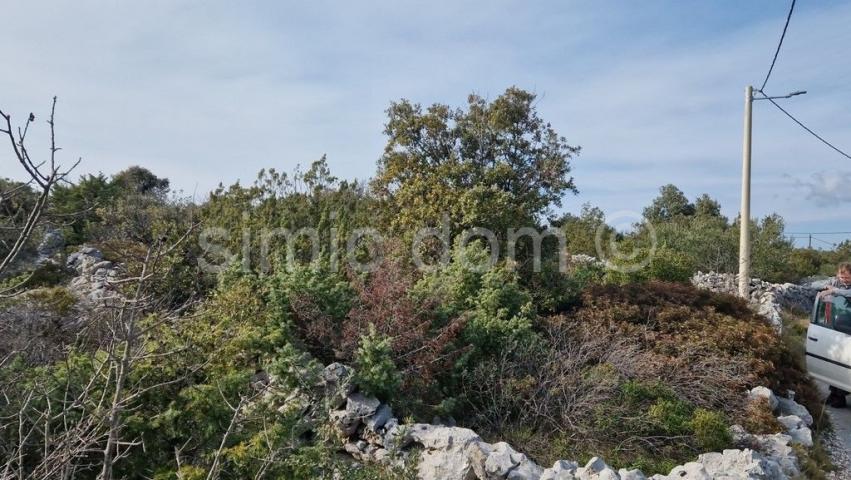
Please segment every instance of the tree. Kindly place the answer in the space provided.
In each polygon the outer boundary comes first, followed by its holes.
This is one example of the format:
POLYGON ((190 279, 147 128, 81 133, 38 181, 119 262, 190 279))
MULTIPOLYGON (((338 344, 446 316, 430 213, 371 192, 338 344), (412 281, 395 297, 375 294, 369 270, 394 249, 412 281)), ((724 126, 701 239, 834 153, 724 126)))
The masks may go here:
POLYGON ((601 209, 587 203, 583 205, 579 216, 567 213, 560 218, 552 222, 554 226, 561 229, 565 234, 568 253, 573 254, 583 254, 591 256, 600 256, 597 251, 596 238, 599 231, 602 242, 607 243, 614 233, 614 229, 607 225, 605 221, 605 215, 601 209))
POLYGON ((98 209, 111 204, 116 195, 116 188, 105 175, 99 172, 96 176, 91 174, 82 176, 76 184, 61 184, 56 186, 52 194, 51 203, 51 210, 58 215, 71 221, 64 233, 66 242, 71 245, 83 243, 87 239, 91 239, 93 226, 104 221, 98 213, 98 209))
POLYGON ((660 188, 660 195, 654 199, 650 206, 644 209, 643 215, 650 221, 658 222, 670 220, 678 216, 690 216, 695 214, 695 205, 690 203, 682 191, 672 184, 668 184, 660 188))
POLYGON ((772 282, 786 282, 798 280, 792 272, 788 262, 793 248, 792 242, 783 235, 785 224, 783 218, 776 214, 771 214, 751 224, 752 239, 752 266, 753 276, 772 282))
POLYGON ((705 193, 696 199, 695 204, 695 215, 700 216, 717 217, 721 217, 721 208, 719 203, 714 199, 705 193))
POLYGON ((490 103, 477 95, 469 95, 466 110, 435 104, 425 109, 406 100, 392 103, 387 111, 388 119, 385 130, 388 139, 372 187, 387 204, 388 221, 393 231, 405 235, 421 227, 439 225, 446 214, 453 233, 467 227, 485 227, 502 236, 509 227, 535 226, 540 216, 547 213, 551 206, 559 206, 564 193, 577 191, 570 173, 570 159, 580 148, 571 146, 551 126, 539 117, 534 104, 535 94, 513 87, 490 103))
MULTIPOLYGON (((347 238, 354 229, 365 227, 375 223, 377 203, 367 192, 363 183, 356 181, 340 181, 331 175, 324 156, 311 164, 306 172, 301 172, 298 167, 291 175, 271 168, 261 170, 252 186, 243 186, 237 183, 225 188, 221 183, 200 208, 200 215, 206 226, 224 229, 228 234, 215 240, 232 254, 247 253, 250 261, 244 264, 266 271, 282 266, 291 248, 294 260, 307 261, 312 255, 312 245, 309 236, 296 234, 303 228, 315 229, 318 235, 321 257, 327 261, 332 255, 332 243, 336 246, 338 255, 345 251, 347 238), (241 232, 250 232, 250 248, 244 250, 241 232), (293 235, 286 235, 285 230, 293 235)), ((210 263, 221 262, 221 258, 210 257, 210 263)), ((347 259, 336 259, 342 263, 347 259)))
POLYGON ((157 197, 162 198, 168 193, 170 183, 167 178, 160 178, 155 175, 148 169, 138 166, 132 166, 114 175, 111 183, 124 193, 128 194, 151 195, 157 197))

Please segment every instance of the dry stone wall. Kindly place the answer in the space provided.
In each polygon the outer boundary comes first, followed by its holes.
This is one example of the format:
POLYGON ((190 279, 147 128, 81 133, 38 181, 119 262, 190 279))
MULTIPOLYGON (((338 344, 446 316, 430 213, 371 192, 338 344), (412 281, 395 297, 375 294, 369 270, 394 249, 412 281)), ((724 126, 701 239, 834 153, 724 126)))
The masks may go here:
MULTIPOLYGON (((778 284, 763 281, 759 279, 752 279, 750 283, 750 302, 757 312, 763 315, 779 330, 782 326, 781 312, 784 308, 799 310, 807 312, 811 310, 818 290, 810 285, 798 285, 790 283, 778 284)), ((699 288, 707 289, 719 293, 738 294, 738 275, 726 273, 698 272, 692 278, 692 283, 699 288)))
MULTIPOLYGON (((418 478, 422 480, 629 480, 760 479, 783 480, 797 477, 801 474, 798 459, 792 445, 812 446, 812 418, 806 408, 787 398, 779 398, 766 388, 758 387, 748 393, 751 398, 766 398, 776 415, 785 432, 769 435, 752 435, 735 425, 731 432, 739 448, 701 454, 692 462, 677 467, 667 474, 648 477, 638 470, 614 469, 601 458, 595 457, 584 464, 568 460, 561 460, 548 467, 540 465, 505 442, 488 443, 472 430, 455 426, 419 423, 406 424, 393 415, 392 407, 358 391, 353 383, 354 373, 350 367, 335 362, 323 369, 319 386, 324 395, 323 403, 330 411, 330 423, 343 442, 342 450, 358 461, 396 466, 408 465, 414 458, 418 478)), ((288 393, 280 410, 310 411, 308 396, 297 391, 288 393)), ((267 388, 275 389, 273 380, 267 388)))

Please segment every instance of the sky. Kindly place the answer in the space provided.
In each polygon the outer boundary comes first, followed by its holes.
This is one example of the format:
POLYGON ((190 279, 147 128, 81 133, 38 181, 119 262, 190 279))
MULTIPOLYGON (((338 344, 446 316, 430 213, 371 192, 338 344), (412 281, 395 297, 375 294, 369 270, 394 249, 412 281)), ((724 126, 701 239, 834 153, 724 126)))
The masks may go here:
MULTIPOLYGON (((603 209, 613 224, 637 216, 665 184, 674 183, 692 199, 705 192, 720 201, 724 215, 737 216, 740 198, 744 88, 749 84, 762 85, 790 5, 779 0, 654 1, 512 1, 238 2, 185 0, 48 2, 33 0, 6 4, 0 17, 0 108, 22 121, 30 111, 46 119, 53 94, 58 96, 57 135, 66 162, 82 157, 78 173, 114 173, 131 165, 143 165, 199 201, 219 183, 251 183, 261 167, 289 171, 326 155, 333 174, 343 178, 369 179, 383 148, 385 111, 391 101, 405 98, 425 105, 436 103, 462 106, 471 92, 492 100, 512 85, 537 93, 537 111, 571 144, 583 148, 572 169, 580 194, 564 197, 564 210, 577 212, 586 201, 603 209)), ((775 212, 786 218, 788 232, 851 231, 851 162, 815 140, 766 101, 754 103, 752 212, 756 217, 775 212)), ((840 148, 851 151, 851 1, 803 0, 797 4, 777 63, 765 91, 773 96, 804 89, 808 94, 781 101, 785 108, 840 148)), ((9 150, 0 149, 0 176, 22 178, 9 150)), ((850 235, 818 235, 815 246, 842 240, 850 235)), ((41 122, 31 141, 46 140, 47 128, 41 122)))

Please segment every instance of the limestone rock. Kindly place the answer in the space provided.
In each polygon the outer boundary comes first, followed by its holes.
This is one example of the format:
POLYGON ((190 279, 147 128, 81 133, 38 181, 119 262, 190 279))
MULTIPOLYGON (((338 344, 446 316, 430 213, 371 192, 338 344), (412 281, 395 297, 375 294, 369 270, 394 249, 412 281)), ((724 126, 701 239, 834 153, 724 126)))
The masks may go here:
POLYGON ((563 460, 559 460, 550 468, 544 470, 539 480, 576 480, 575 473, 579 467, 578 463, 563 460))
POLYGON ((630 470, 625 469, 621 469, 617 472, 621 480, 647 480, 645 475, 641 471, 636 469, 630 470))
POLYGON ((355 393, 347 396, 346 411, 352 416, 362 420, 373 415, 381 404, 378 399, 374 397, 367 397, 360 393, 355 393))
POLYGON ((757 452, 749 449, 742 450, 726 450, 722 453, 713 452, 698 456, 698 463, 702 464, 707 474, 712 478, 746 479, 751 480, 786 480, 790 478, 784 473, 776 462, 767 459, 757 452))
POLYGON ((813 418, 809 411, 802 405, 791 399, 783 398, 779 398, 779 410, 781 414, 785 416, 792 415, 798 416, 803 421, 806 426, 812 426, 813 422, 813 418))
POLYGON ((49 228, 45 232, 43 237, 37 248, 37 252, 40 262, 49 259, 61 251, 65 244, 65 240, 60 230, 49 228))
POLYGON ((578 468, 575 477, 579 480, 620 480, 617 472, 610 467, 600 457, 594 457, 585 465, 587 466, 578 468))
POLYGON ((789 435, 778 433, 779 434, 753 435, 754 442, 768 459, 779 465, 783 472, 790 477, 796 476, 800 473, 796 454, 791 446, 792 439, 789 435))
MULTIPOLYGON (((684 465, 675 467, 668 475, 654 475, 650 480, 712 480, 713 477, 710 476, 702 464, 697 462, 689 462, 684 465)), ((732 478, 739 478, 737 477, 729 477, 732 478)))
POLYGON ((424 447, 418 468, 418 478, 422 480, 474 480, 484 473, 484 465, 478 463, 481 459, 486 458, 485 453, 490 454, 491 448, 472 430, 456 427, 447 427, 424 424, 413 424, 407 434, 412 440, 424 447))
POLYGON ((333 424, 337 426, 338 430, 345 436, 351 436, 356 432, 358 427, 362 422, 375 413, 380 404, 379 400, 373 397, 367 397, 359 393, 355 393, 348 396, 345 410, 338 410, 330 412, 330 417, 333 424))
POLYGON ((501 480, 505 479, 510 480, 539 480, 543 472, 542 468, 533 462, 524 454, 517 452, 508 444, 504 442, 498 442, 492 446, 492 450, 485 462, 485 471, 488 479, 501 480))
POLYGON ((783 425, 786 430, 787 435, 791 437, 792 442, 800 444, 808 448, 813 446, 812 431, 798 415, 779 416, 777 420, 783 425))
POLYGON ((763 386, 758 386, 750 390, 748 397, 753 400, 764 399, 768 401, 769 406, 772 411, 776 411, 779 405, 778 399, 771 390, 763 386))
POLYGON ((355 387, 353 379, 353 370, 349 367, 340 363, 335 362, 325 367, 321 374, 321 386, 324 388, 326 400, 330 408, 335 409, 339 408, 346 403, 347 397, 354 391, 355 387))
POLYGON ((372 431, 376 431, 381 428, 383 428, 386 423, 392 416, 392 410, 387 404, 381 404, 372 416, 364 422, 367 428, 372 431))

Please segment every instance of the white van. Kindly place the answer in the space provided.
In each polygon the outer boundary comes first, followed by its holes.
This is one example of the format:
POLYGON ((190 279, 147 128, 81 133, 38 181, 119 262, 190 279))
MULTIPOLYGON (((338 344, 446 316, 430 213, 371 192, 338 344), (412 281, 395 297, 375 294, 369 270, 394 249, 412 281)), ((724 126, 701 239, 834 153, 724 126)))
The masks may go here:
POLYGON ((827 295, 822 298, 816 298, 807 334, 806 347, 806 361, 809 374, 813 377, 824 382, 833 387, 838 388, 847 392, 851 392, 851 298, 837 295, 827 295))

